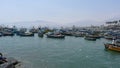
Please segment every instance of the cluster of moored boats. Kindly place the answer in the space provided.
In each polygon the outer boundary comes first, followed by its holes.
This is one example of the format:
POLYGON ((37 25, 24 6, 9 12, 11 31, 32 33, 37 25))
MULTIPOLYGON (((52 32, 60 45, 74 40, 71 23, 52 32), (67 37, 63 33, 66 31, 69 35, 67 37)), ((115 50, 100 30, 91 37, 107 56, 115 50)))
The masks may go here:
POLYGON ((119 30, 114 31, 110 30, 99 30, 85 29, 86 28, 82 29, 74 28, 75 29, 71 28, 73 29, 69 28, 65 29, 67 28, 55 29, 51 29, 46 27, 40 28, 42 27, 34 28, 34 27, 30 29, 24 28, 19 28, 19 29, 14 26, 12 28, 6 27, 0 27, 0 36, 14 36, 14 35, 27 37, 28 36, 34 36, 35 33, 37 33, 39 37, 43 37, 45 35, 49 38, 65 38, 65 36, 69 36, 80 37, 84 37, 84 39, 89 40, 95 41, 97 39, 103 38, 111 40, 115 37, 118 39, 120 38, 120 34, 119 30))
MULTIPOLYGON (((69 28, 51 29, 47 27, 44 27, 40 28, 42 27, 34 28, 34 27, 30 29, 24 28, 18 28, 15 26, 14 26, 10 28, 11 27, 6 27, 0 26, 0 37, 3 36, 13 36, 15 35, 23 37, 30 37, 35 35, 35 33, 38 34, 39 37, 44 37, 45 34, 47 37, 48 38, 53 38, 64 39, 66 35, 67 36, 82 37, 86 40, 96 41, 97 39, 104 38, 112 41, 112 43, 105 43, 104 45, 106 50, 109 50, 116 51, 120 52, 120 24, 115 25, 116 23, 116 21, 112 21, 114 22, 106 22, 109 23, 115 23, 114 25, 102 26, 103 27, 94 26, 81 28, 77 28, 75 27, 69 28)), ((16 66, 19 62, 17 60, 9 58, 3 57, 2 53, 0 53, 0 68, 15 68, 15 64, 16 66)))
POLYGON ((37 33, 39 37, 43 37, 44 35, 44 34, 49 38, 65 38, 65 36, 72 36, 79 37, 83 37, 87 40, 94 40, 94 42, 97 38, 98 39, 102 37, 100 33, 101 32, 97 33, 98 31, 83 30, 78 30, 76 31, 68 29, 56 29, 42 28, 36 28, 38 29, 34 28, 28 30, 27 28, 22 28, 18 29, 14 26, 13 28, 4 27, 6 28, 0 28, 0 36, 14 36, 14 35, 27 37, 30 36, 34 36, 35 33, 37 33))
MULTIPOLYGON (((7 27, 0 27, 0 36, 13 36, 15 35, 25 37, 30 37, 35 35, 36 34, 40 37, 44 37, 46 34, 47 38, 56 38, 63 39, 67 36, 82 37, 86 40, 95 41, 98 39, 103 38, 110 40, 113 40, 113 38, 118 39, 120 39, 120 25, 114 25, 110 26, 112 25, 108 26, 110 25, 101 27, 96 26, 86 27, 80 28, 76 27, 66 28, 58 28, 60 29, 54 28, 53 29, 46 27, 40 27, 36 28, 34 27, 30 29, 24 28, 18 28, 15 26, 11 27, 13 28, 7 27)), ((106 45, 105 48, 110 47, 106 46, 109 44, 104 44, 106 45)))

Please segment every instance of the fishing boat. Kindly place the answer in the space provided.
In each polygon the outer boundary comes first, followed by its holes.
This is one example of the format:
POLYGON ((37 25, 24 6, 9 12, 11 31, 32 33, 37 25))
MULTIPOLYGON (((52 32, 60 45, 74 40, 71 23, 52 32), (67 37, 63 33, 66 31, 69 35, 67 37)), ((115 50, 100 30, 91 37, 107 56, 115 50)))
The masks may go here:
POLYGON ((77 32, 73 34, 75 37, 84 37, 85 35, 86 34, 81 32, 77 32))
POLYGON ((2 35, 2 33, 0 33, 0 38, 2 35))
POLYGON ((4 36, 14 36, 14 33, 12 32, 3 31, 2 34, 4 36))
POLYGON ((113 38, 113 36, 104 36, 105 39, 112 40, 113 38))
POLYGON ((35 29, 33 26, 33 28, 29 30, 29 32, 36 33, 38 33, 38 29, 35 29))
POLYGON ((50 33, 52 34, 47 34, 47 37, 50 38, 65 38, 65 35, 59 34, 61 33, 55 34, 57 33, 50 33))
POLYGON ((84 37, 84 35, 82 34, 76 34, 73 36, 78 37, 84 37))
POLYGON ((44 35, 44 33, 40 31, 38 33, 38 37, 43 37, 44 35))
POLYGON ((65 36, 63 35, 47 35, 48 38, 65 38, 65 36))
POLYGON ((98 39, 100 39, 102 37, 98 35, 94 35, 91 37, 98 39))
POLYGON ((83 39, 94 41, 96 41, 96 38, 90 37, 86 37, 83 39))
POLYGON ((120 39, 118 39, 117 38, 116 43, 120 43, 120 39))
POLYGON ((112 43, 108 43, 104 44, 105 48, 105 49, 109 50, 116 51, 120 52, 120 43, 115 40, 114 39, 112 43))
POLYGON ((26 33, 20 33, 19 36, 27 37, 28 36, 34 36, 34 33, 28 32, 24 32, 26 33))
POLYGON ((73 33, 70 31, 65 31, 61 33, 64 35, 69 36, 73 36, 73 33))
POLYGON ((95 37, 92 36, 94 35, 86 35, 84 39, 94 41, 96 41, 97 38, 95 37))

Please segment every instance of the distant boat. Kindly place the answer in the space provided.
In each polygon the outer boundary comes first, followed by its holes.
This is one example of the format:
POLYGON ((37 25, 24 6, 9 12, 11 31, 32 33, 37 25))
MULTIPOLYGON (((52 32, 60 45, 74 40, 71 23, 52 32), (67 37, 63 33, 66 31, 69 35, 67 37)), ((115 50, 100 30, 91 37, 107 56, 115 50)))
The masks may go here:
POLYGON ((65 38, 65 36, 63 35, 47 35, 48 38, 65 38))
POLYGON ((52 33, 51 34, 47 34, 47 37, 50 38, 65 38, 65 35, 60 34, 56 34, 52 33))
POLYGON ((62 32, 63 35, 69 36, 73 36, 72 32, 68 31, 62 32))
POLYGON ((73 34, 75 37, 84 37, 85 35, 85 33, 83 33, 77 32, 73 34))
POLYGON ((97 41, 95 40, 98 38, 93 35, 86 35, 84 39, 93 41, 97 41))
POLYGON ((84 37, 84 35, 80 34, 76 34, 73 36, 78 37, 84 37))
POLYGON ((94 35, 91 37, 98 39, 100 39, 102 37, 98 35, 94 35))
POLYGON ((2 33, 0 33, 0 38, 2 35, 2 33))
POLYGON ((117 38, 116 43, 120 43, 120 39, 118 39, 117 38))
POLYGON ((43 37, 44 35, 44 33, 40 31, 39 30, 38 35, 39 37, 43 37))
POLYGON ((85 37, 86 40, 96 41, 96 38, 85 37))
POLYGON ((14 33, 13 32, 9 32, 3 31, 2 34, 4 36, 14 36, 14 33))
POLYGON ((34 33, 38 33, 38 29, 33 28, 29 30, 30 32, 34 33))
POLYGON ((28 32, 24 32, 26 33, 20 33, 19 36, 27 37, 28 36, 34 36, 34 33, 28 32))
POLYGON ((95 40, 97 39, 90 36, 85 36, 85 38, 84 39, 93 41, 97 41, 95 40))
POLYGON ((104 36, 104 38, 109 40, 113 40, 113 36, 104 36))

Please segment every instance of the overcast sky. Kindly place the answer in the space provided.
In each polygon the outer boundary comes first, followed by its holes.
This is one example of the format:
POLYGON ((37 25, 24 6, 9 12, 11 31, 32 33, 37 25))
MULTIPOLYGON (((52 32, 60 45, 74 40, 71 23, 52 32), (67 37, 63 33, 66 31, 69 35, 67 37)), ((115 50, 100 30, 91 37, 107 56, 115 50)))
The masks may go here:
POLYGON ((77 22, 82 21, 96 21, 96 23, 101 22, 99 21, 104 21, 108 19, 115 18, 119 18, 120 16, 120 0, 0 0, 0 24, 3 24, 3 22, 12 22, 29 21, 34 21, 38 20, 54 22, 63 24, 77 22))

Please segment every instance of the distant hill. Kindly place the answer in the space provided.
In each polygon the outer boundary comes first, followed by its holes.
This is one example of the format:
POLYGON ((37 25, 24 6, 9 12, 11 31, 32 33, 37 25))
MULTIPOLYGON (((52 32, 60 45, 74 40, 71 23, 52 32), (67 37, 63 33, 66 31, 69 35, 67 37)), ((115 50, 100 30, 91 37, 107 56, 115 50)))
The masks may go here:
POLYGON ((34 27, 42 26, 51 27, 56 26, 56 23, 47 21, 38 20, 36 21, 25 21, 17 22, 5 23, 3 24, 6 25, 13 26, 14 25, 18 27, 29 27, 27 28, 31 27, 36 26, 34 27))
MULTIPOLYGON (((77 26, 83 26, 81 27, 86 26, 91 26, 92 25, 97 26, 105 24, 106 21, 110 21, 108 20, 104 21, 100 21, 86 20, 78 21, 74 22, 62 23, 53 22, 41 20, 38 20, 34 21, 26 21, 14 22, 2 23, 7 26, 8 25, 9 26, 13 26, 14 25, 18 27, 29 27, 27 28, 35 26, 36 27, 40 26, 45 27, 43 26, 50 27, 57 27, 57 28, 62 26, 65 27, 70 27, 74 25, 77 26)), ((109 19, 112 20, 117 20, 115 19, 109 19)))
POLYGON ((116 19, 116 21, 120 20, 120 16, 116 16, 112 17, 104 21, 115 21, 116 19))
POLYGON ((105 24, 105 22, 103 21, 97 21, 88 20, 84 21, 79 21, 66 24, 70 26, 70 25, 73 26, 71 25, 80 26, 89 26, 93 25, 97 26, 105 24))

